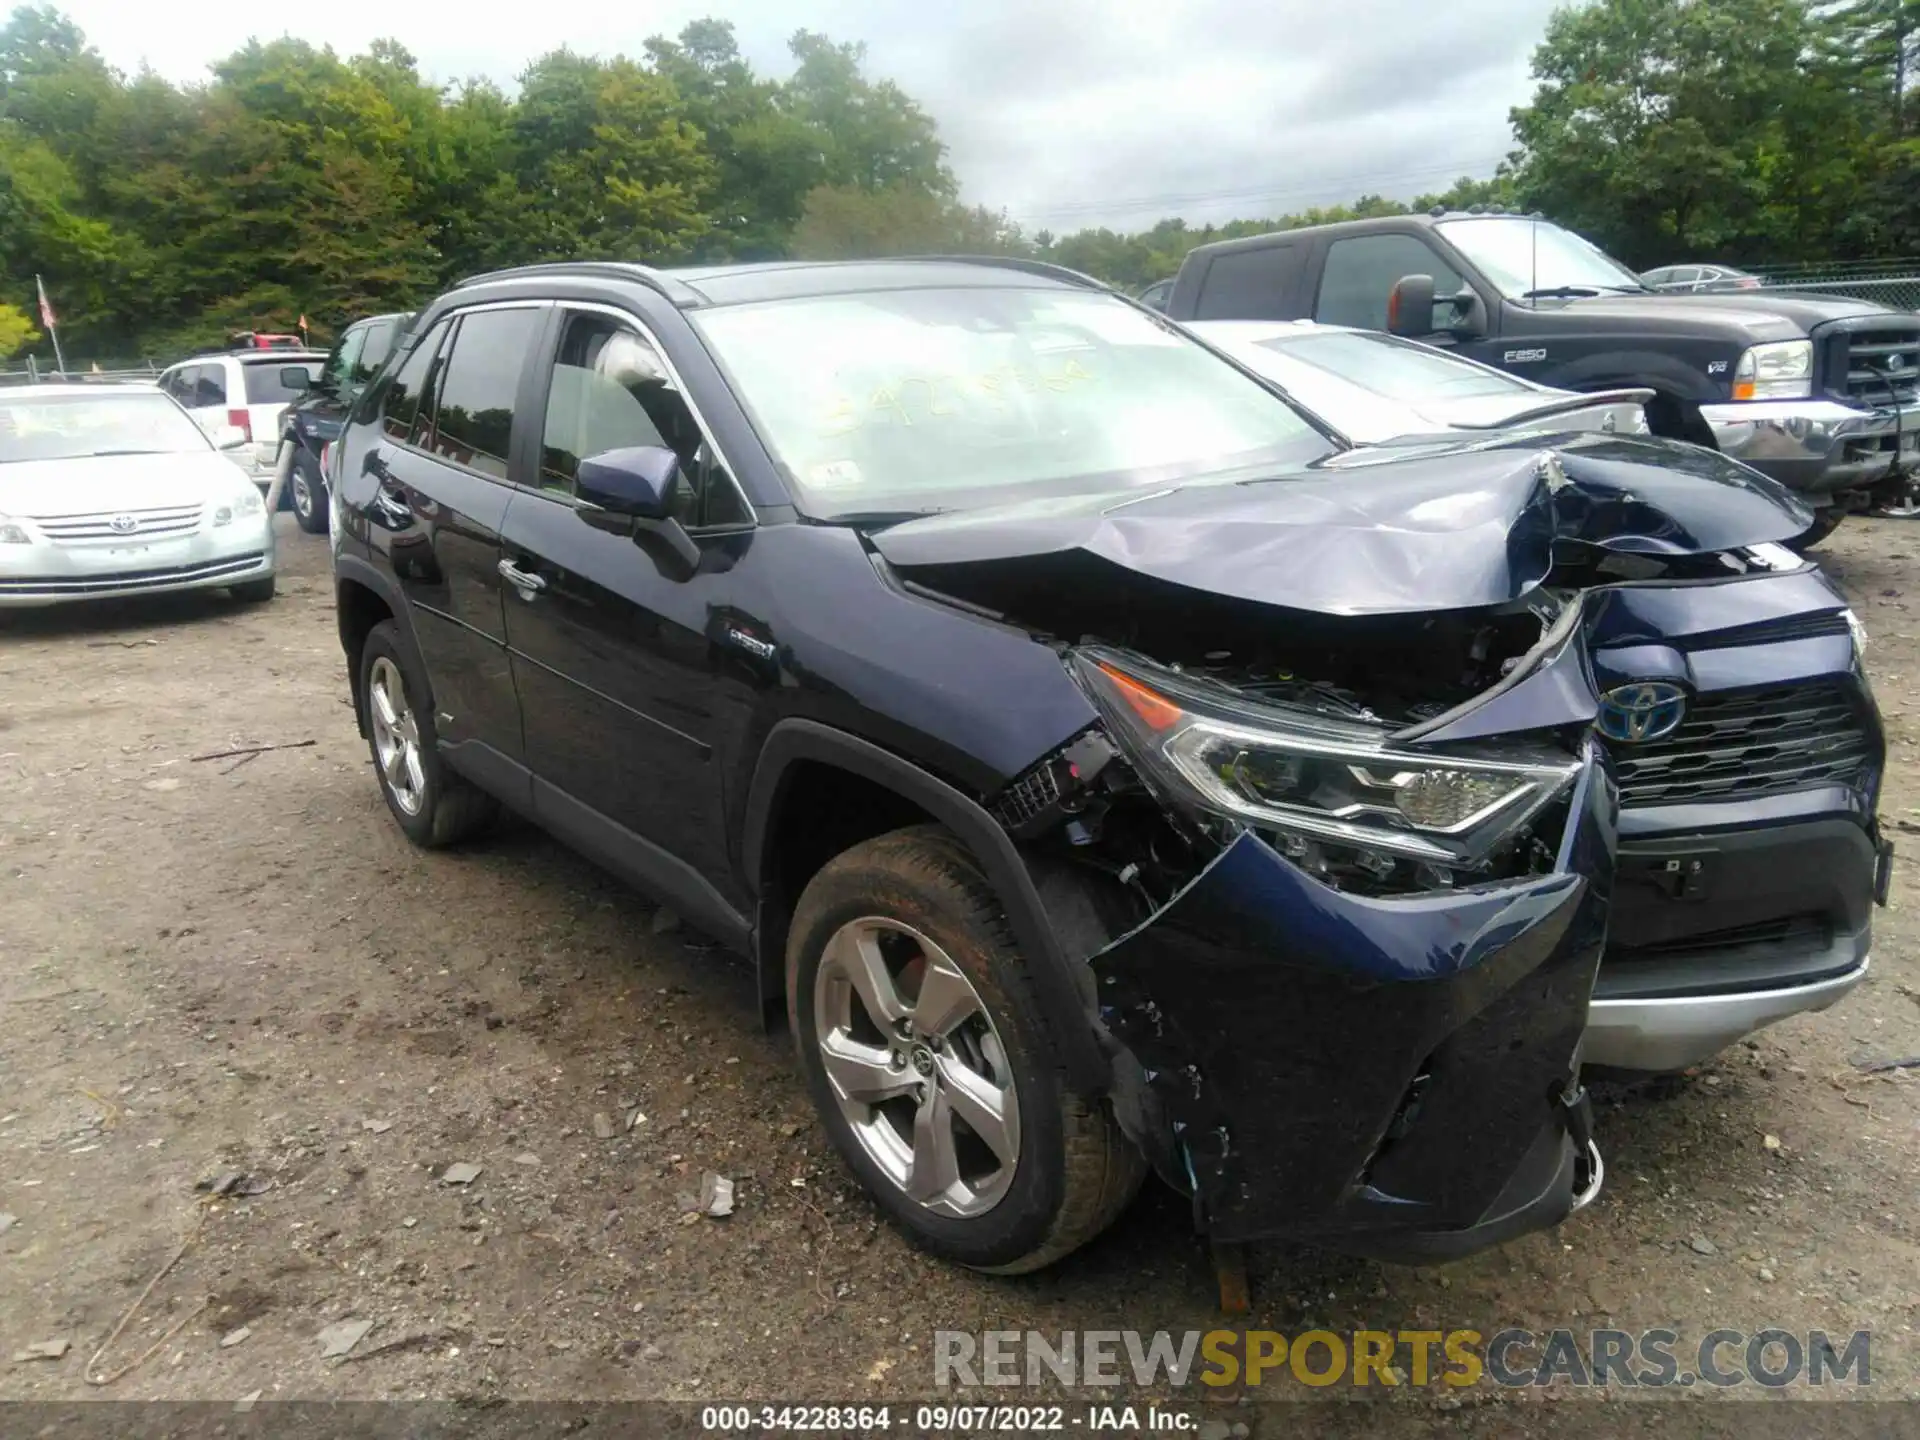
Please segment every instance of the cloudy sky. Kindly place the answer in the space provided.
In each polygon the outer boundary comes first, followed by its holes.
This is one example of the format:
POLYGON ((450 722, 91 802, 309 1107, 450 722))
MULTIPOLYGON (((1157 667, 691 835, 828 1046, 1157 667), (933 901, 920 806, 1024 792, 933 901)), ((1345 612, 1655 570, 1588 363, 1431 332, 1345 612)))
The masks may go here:
POLYGON ((1167 213, 1198 221, 1273 215, 1370 191, 1404 198, 1464 175, 1487 176, 1509 147, 1507 109, 1528 97, 1527 62, 1556 0, 1268 0, 975 0, 952 6, 879 0, 547 0, 533 7, 479 0, 326 0, 315 4, 196 0, 187 24, 172 7, 119 0, 58 0, 114 65, 130 71, 145 64, 178 82, 205 78, 207 65, 246 41, 289 32, 348 54, 380 35, 399 39, 437 81, 484 74, 506 86, 533 55, 564 45, 589 54, 639 53, 643 39, 709 13, 733 20, 744 54, 766 73, 786 74, 785 37, 801 26, 868 44, 870 72, 894 78, 936 116, 966 200, 1005 209, 1030 229, 1141 228, 1167 213))

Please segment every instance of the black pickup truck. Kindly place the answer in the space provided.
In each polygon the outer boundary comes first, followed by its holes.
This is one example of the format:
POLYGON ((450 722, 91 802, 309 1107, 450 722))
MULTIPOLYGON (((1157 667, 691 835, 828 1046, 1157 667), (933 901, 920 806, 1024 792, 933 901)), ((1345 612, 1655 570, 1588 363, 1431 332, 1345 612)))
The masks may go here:
POLYGON ((1577 391, 1650 387, 1649 422, 1655 433, 1716 447, 1794 488, 1821 513, 1810 539, 1826 533, 1845 512, 1905 496, 1909 469, 1920 456, 1920 315, 1853 300, 1773 290, 1701 294, 1656 294, 1590 242, 1542 219, 1515 214, 1435 212, 1297 229, 1201 246, 1189 253, 1162 304, 1174 320, 1303 319, 1381 330, 1450 348, 1544 384, 1577 391))

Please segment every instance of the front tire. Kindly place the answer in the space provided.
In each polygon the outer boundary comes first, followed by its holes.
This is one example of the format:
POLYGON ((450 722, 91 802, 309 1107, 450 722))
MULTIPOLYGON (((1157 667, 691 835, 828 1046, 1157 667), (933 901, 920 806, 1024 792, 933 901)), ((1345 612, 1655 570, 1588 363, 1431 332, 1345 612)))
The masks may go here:
POLYGON ((328 528, 328 498, 325 484, 319 475, 317 462, 309 460, 303 447, 296 450, 288 482, 291 507, 301 531, 311 534, 324 533, 328 528))
POLYGON ((398 825, 412 842, 426 849, 453 845, 484 828, 497 815, 497 802, 446 767, 437 749, 430 690, 421 667, 394 620, 378 622, 369 633, 361 652, 361 696, 366 707, 370 748, 382 793, 398 825))
POLYGON ((980 1270, 1019 1274, 1049 1265, 1107 1229, 1135 1194, 1147 1167, 1104 1106, 1077 1098, 1066 1084, 1028 975, 991 886, 966 847, 940 827, 922 826, 882 835, 844 852, 814 876, 796 906, 786 957, 789 1013, 809 1091, 837 1151, 886 1213, 916 1244, 936 1255, 980 1270))

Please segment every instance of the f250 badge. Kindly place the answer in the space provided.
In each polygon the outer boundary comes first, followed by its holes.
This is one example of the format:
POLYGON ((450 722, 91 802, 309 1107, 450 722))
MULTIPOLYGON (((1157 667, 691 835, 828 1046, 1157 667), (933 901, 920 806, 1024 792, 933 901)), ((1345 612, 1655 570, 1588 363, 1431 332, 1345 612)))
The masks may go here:
POLYGON ((1512 349, 1504 352, 1503 363, 1510 364, 1530 363, 1544 361, 1547 357, 1547 350, 1543 348, 1512 349))

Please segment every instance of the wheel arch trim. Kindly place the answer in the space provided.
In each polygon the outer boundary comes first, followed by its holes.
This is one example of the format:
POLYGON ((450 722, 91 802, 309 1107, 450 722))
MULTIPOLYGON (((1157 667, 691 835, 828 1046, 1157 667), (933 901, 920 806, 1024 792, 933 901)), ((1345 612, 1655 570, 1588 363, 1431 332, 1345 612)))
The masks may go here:
POLYGON ((772 913, 763 892, 772 824, 796 764, 812 761, 846 770, 912 801, 962 841, 981 867, 1005 909, 1010 929, 1028 961, 1045 1022, 1071 1088, 1086 1097, 1104 1093, 1110 1083, 1110 1066, 1098 1042, 1094 1023, 1031 875, 1010 837, 976 801, 909 761, 856 735, 808 719, 790 718, 777 723, 767 737, 753 773, 745 813, 741 866, 757 902, 752 949, 761 999, 785 994, 785 923, 772 913))

